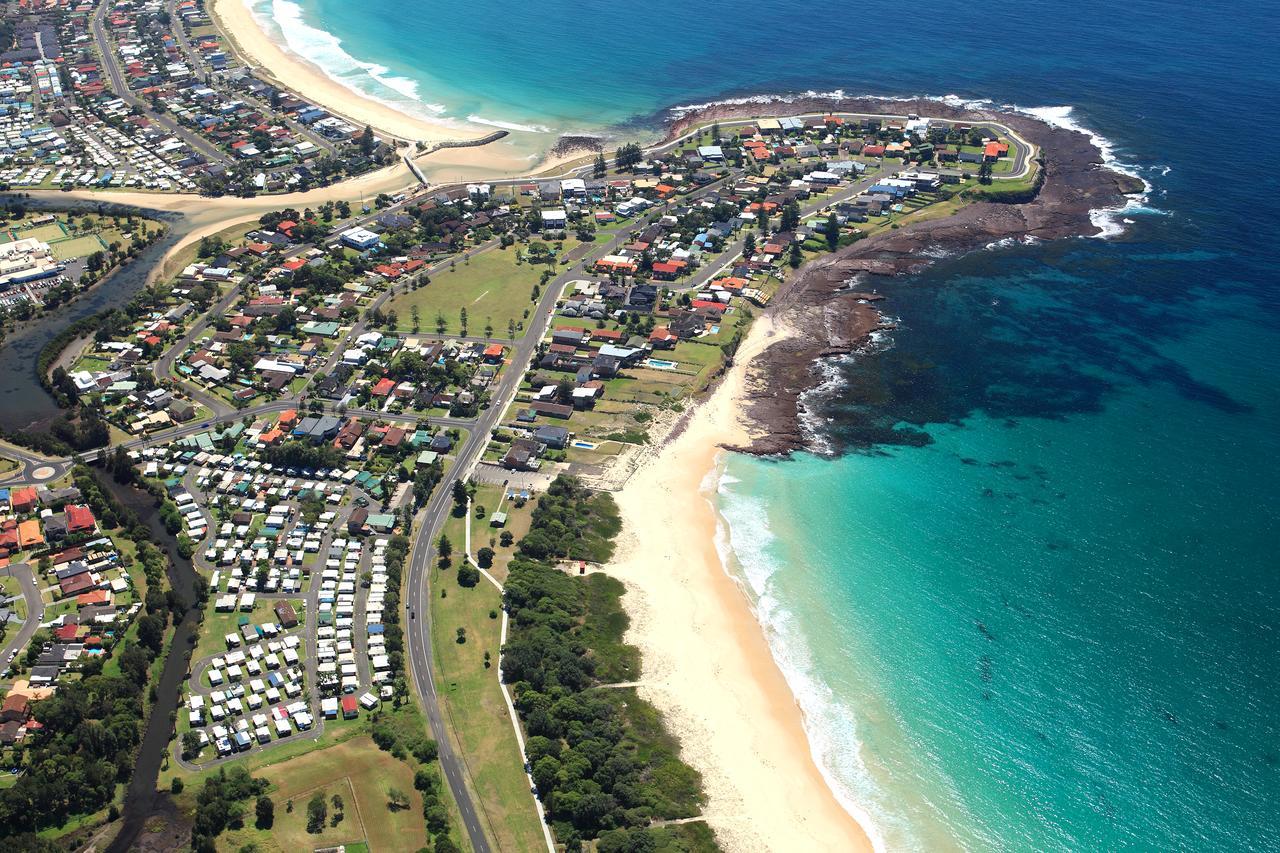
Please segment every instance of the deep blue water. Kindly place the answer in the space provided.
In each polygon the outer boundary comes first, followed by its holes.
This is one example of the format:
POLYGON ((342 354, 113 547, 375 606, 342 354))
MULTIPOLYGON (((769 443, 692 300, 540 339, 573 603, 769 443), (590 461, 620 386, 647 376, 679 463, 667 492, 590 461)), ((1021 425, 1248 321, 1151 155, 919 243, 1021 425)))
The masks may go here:
POLYGON ((890 848, 979 850, 1276 849, 1280 830, 1280 517, 1274 492, 1280 482, 1280 300, 1276 291, 1278 196, 1274 166, 1277 3, 1203 7, 1168 2, 755 6, 727 2, 623 4, 469 2, 465 4, 305 0, 301 14, 342 41, 325 46, 333 68, 340 52, 377 67, 350 65, 353 85, 392 86, 448 114, 558 129, 607 128, 678 105, 755 92, 833 90, 899 95, 950 93, 1028 107, 1072 105, 1071 119, 1101 134, 1152 185, 1147 212, 1132 212, 1121 236, 992 249, 941 262, 918 276, 874 283, 901 324, 880 349, 841 364, 842 386, 819 406, 834 454, 777 462, 732 458, 719 497, 737 559, 809 718, 816 751, 840 793, 868 810, 890 848))

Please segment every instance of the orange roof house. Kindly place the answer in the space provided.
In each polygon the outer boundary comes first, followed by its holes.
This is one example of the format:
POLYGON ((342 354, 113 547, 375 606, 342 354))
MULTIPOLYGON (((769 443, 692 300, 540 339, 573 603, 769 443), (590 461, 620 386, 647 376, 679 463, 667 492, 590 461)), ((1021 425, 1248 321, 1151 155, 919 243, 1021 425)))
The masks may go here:
POLYGON ((650 333, 648 341, 656 347, 662 347, 664 348, 674 346, 678 340, 678 336, 671 332, 668 327, 657 327, 650 333))
POLYGON ((78 608, 88 606, 110 604, 111 599, 108 590, 98 589, 93 590, 77 595, 76 602, 78 608))
POLYGON ((297 411, 292 408, 281 413, 277 422, 277 426, 282 429, 294 425, 298 419, 297 411))
POLYGON ((19 548, 24 549, 45 543, 39 521, 35 519, 30 519, 19 522, 17 530, 19 548))

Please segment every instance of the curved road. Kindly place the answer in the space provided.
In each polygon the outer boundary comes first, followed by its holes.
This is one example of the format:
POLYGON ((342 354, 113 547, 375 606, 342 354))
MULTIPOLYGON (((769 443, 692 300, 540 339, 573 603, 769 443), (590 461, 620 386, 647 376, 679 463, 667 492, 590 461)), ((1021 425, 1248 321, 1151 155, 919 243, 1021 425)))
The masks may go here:
POLYGON ((0 654, 0 670, 7 671, 11 653, 18 652, 25 648, 39 628, 44 612, 44 606, 30 566, 25 563, 15 563, 0 571, 19 580, 22 595, 26 602, 27 616, 21 627, 14 632, 11 626, 0 654))
MULTIPOLYGON (((441 711, 432 674, 432 652, 429 619, 429 565, 434 556, 433 542, 452 503, 450 489, 438 488, 416 518, 413 549, 406 564, 402 587, 405 606, 411 680, 438 744, 442 769, 459 809, 471 846, 479 853, 489 853, 491 848, 467 784, 465 766, 453 749, 441 711)), ((466 427, 468 435, 457 451, 453 478, 465 479, 481 456, 491 433, 514 396, 524 372, 544 334, 559 296, 569 281, 590 277, 588 259, 605 255, 630 240, 634 232, 649 223, 646 215, 602 244, 587 244, 576 248, 567 256, 571 263, 546 287, 523 337, 511 344, 510 362, 493 391, 491 405, 474 420, 426 417, 433 424, 466 427)), ((214 423, 229 422, 240 418, 298 407, 292 396, 229 413, 219 414, 212 419, 123 442, 126 450, 164 443, 208 429, 214 423)), ((805 215, 855 194, 887 170, 899 167, 891 160, 853 184, 804 208, 805 215)), ((734 258, 741 249, 741 240, 729 246, 716 265, 710 265, 679 285, 681 290, 702 283, 734 258)), ((52 465, 59 474, 68 468, 72 460, 53 460, 17 449, 9 454, 25 465, 52 465)), ((1006 128, 993 122, 978 123, 1002 130, 1015 141, 1015 168, 1020 164, 1026 172, 1033 149, 1006 128)), ((422 417, 349 409, 348 414, 418 422, 422 417)), ((683 144, 692 133, 647 150, 649 154, 660 153, 683 144)), ((723 178, 680 200, 683 205, 719 187, 723 178)), ((167 374, 172 361, 185 347, 185 343, 168 351, 161 374, 167 374)), ((384 210, 355 217, 347 225, 366 222, 384 210)), ((530 177, 489 181, 494 184, 524 183, 530 177)), ((590 165, 568 170, 565 174, 583 174, 591 169, 590 165)), ((752 119, 722 121, 722 126, 751 123, 752 119)), ((96 458, 106 451, 84 453, 85 458, 96 458)), ((995 179, 1008 179, 1019 175, 997 175, 995 179)), ((94 21, 96 31, 101 29, 101 18, 94 21)), ((229 293, 223 302, 235 297, 229 293)))

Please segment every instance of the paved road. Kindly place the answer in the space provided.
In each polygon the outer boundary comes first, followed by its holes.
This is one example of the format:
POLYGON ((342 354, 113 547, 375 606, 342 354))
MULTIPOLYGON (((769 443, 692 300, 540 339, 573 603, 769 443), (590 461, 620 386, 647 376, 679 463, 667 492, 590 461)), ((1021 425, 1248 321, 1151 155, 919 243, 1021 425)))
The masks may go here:
POLYGON ((16 461, 19 465, 16 469, 0 476, 0 484, 13 483, 39 483, 57 479, 70 468, 70 460, 50 458, 36 451, 0 440, 0 456, 16 461), (33 474, 40 469, 48 469, 52 472, 38 478, 33 474))
MULTIPOLYGON (((463 812, 464 823, 476 851, 487 851, 489 847, 468 794, 463 771, 452 752, 434 683, 429 615, 429 569, 434 556, 434 543, 452 505, 452 495, 447 483, 435 490, 418 516, 412 551, 406 565, 403 587, 404 600, 411 617, 405 621, 412 683, 420 696, 435 738, 440 745, 442 765, 447 779, 463 812)), ((610 253, 631 240, 635 232, 648 224, 644 221, 638 221, 603 244, 584 244, 569 254, 573 263, 549 283, 529 321, 526 334, 512 347, 509 363, 491 393, 491 404, 476 419, 466 439, 457 451, 451 477, 465 480, 482 455, 490 437, 515 395, 526 368, 549 325, 559 296, 568 282, 589 277, 588 268, 596 258, 610 253)), ((693 197, 713 191, 714 184, 693 197)))
MULTIPOLYGON (((432 655, 428 604, 430 563, 434 556, 433 543, 452 503, 449 488, 438 488, 418 515, 416 539, 406 567, 403 589, 404 599, 410 618, 406 620, 411 679, 440 748, 441 765, 463 819, 463 823, 474 849, 486 853, 490 847, 467 786, 465 766, 454 753, 441 712, 432 675, 432 655)), ((526 334, 511 346, 510 362, 492 393, 492 404, 475 419, 425 418, 435 424, 467 427, 469 434, 457 451, 454 477, 465 478, 480 458, 491 434, 514 396, 524 372, 551 319, 555 304, 565 285, 574 279, 589 278, 589 262, 630 241, 636 231, 648 224, 649 217, 643 217, 605 243, 580 246, 567 256, 571 263, 547 286, 529 323, 526 334)), ((899 165, 891 160, 849 187, 811 203, 801 210, 807 215, 853 195, 899 165)), ((209 420, 126 442, 124 446, 131 449, 167 442, 208 429, 209 420)), ((739 240, 717 259, 681 285, 686 289, 702 285, 742 251, 739 240)), ((221 422, 297 407, 295 399, 283 399, 215 417, 212 422, 221 422)), ((347 410, 348 414, 408 421, 423 420, 422 416, 387 414, 364 410, 347 410)), ((376 211, 354 217, 333 232, 368 222, 385 211, 376 211)), ((683 205, 717 188, 721 180, 678 202, 683 205)), ((187 345, 188 341, 166 353, 168 366, 187 345)), ((358 323, 339 345, 339 350, 364 327, 358 323)), ((524 183, 528 178, 490 182, 503 184, 524 183)), ((1027 153, 1019 146, 1018 161, 1023 163, 1027 153)), ((679 139, 660 148, 667 149, 683 143, 679 139)), ((390 297, 389 292, 379 297, 378 305, 390 297)), ((587 171, 589 166, 567 172, 571 174, 587 171)), ((390 209, 396 209, 414 200, 410 199, 390 209)))
POLYGON ((112 4, 104 2, 98 5, 91 20, 92 32, 115 94, 131 106, 136 106, 143 110, 149 119, 180 138, 194 150, 213 162, 224 162, 228 160, 228 156, 207 140, 182 126, 169 113, 158 114, 151 111, 149 104, 135 96, 129 88, 121 68, 114 41, 106 27, 105 17, 112 4))
MULTIPOLYGON (((170 27, 192 73, 195 77, 205 78, 209 71, 195 49, 191 45, 184 21, 177 12, 178 0, 167 0, 165 7, 171 18, 170 27)), ((321 148, 325 153, 331 155, 335 153, 336 148, 333 142, 320 134, 284 115, 276 113, 275 120, 295 133, 321 148)), ((235 97, 259 108, 270 114, 275 113, 268 104, 244 91, 236 91, 235 97)), ((217 81, 221 77, 215 73, 213 77, 217 81)))
POLYGON ((7 671, 10 654, 25 649, 38 629, 44 614, 44 608, 38 587, 35 581, 32 568, 27 563, 14 563, 0 571, 19 580, 22 595, 26 603, 27 615, 25 621, 18 627, 11 623, 0 653, 0 671, 7 671))

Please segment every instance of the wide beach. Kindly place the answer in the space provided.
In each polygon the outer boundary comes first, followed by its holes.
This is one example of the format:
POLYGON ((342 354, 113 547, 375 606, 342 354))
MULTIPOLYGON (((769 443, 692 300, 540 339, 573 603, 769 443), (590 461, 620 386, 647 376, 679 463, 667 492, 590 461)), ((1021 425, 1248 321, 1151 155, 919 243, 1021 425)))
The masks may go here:
MULTIPOLYGON (((444 119, 437 121, 409 114, 358 92, 334 80, 320 68, 276 42, 254 16, 246 0, 213 0, 209 9, 245 61, 254 65, 258 74, 343 117, 406 141, 423 143, 428 147, 447 142, 471 142, 493 134, 493 128, 444 119)), ((558 166, 583 156, 581 152, 552 157, 545 152, 556 137, 543 134, 513 133, 501 141, 476 146, 446 147, 418 158, 421 169, 434 180, 448 181, 524 175, 558 166)))
POLYGON ((642 649, 644 664, 640 694, 657 706, 680 739, 684 759, 702 773, 709 800, 705 815, 724 846, 733 850, 870 850, 869 833, 837 801, 812 758, 801 712, 775 661, 744 593, 725 570, 716 547, 717 515, 704 489, 717 470, 723 444, 749 444, 741 413, 751 360, 789 333, 786 325, 769 315, 758 319, 721 384, 693 413, 685 429, 642 467, 616 497, 625 521, 619 556, 605 570, 627 584, 624 602, 632 619, 627 639, 642 649))

